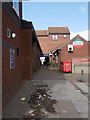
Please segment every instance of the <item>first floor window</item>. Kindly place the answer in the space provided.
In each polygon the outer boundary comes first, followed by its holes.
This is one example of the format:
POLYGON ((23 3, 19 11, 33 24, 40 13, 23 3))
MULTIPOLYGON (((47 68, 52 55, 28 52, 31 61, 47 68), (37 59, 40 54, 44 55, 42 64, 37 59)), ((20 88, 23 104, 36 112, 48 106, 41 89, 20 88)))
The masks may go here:
POLYGON ((52 40, 58 40, 58 36, 56 35, 52 35, 52 40))
POLYGON ((10 49, 10 69, 16 68, 15 67, 15 50, 14 49, 10 49))
POLYGON ((68 35, 64 34, 64 38, 68 37, 66 36, 68 35))

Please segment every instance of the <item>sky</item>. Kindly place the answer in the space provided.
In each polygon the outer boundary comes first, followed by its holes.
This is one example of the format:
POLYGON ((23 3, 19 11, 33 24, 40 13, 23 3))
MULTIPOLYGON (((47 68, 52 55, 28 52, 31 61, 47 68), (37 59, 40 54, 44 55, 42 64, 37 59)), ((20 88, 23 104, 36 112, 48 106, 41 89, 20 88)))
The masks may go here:
POLYGON ((35 30, 47 30, 49 26, 50 27, 68 27, 73 36, 78 33, 81 33, 83 36, 83 31, 84 33, 85 39, 87 35, 88 25, 88 2, 23 2, 23 19, 27 20, 28 21, 32 21, 32 22, 34 26, 35 30))

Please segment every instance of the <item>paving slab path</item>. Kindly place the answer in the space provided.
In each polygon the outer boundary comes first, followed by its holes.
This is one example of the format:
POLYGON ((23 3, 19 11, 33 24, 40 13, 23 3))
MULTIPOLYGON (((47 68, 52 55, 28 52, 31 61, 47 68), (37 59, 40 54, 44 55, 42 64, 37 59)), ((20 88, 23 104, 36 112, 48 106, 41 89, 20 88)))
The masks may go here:
POLYGON ((64 75, 65 74, 60 73, 60 71, 52 70, 51 70, 46 66, 41 66, 40 69, 33 74, 33 78, 32 81, 26 81, 24 85, 19 91, 13 98, 3 111, 3 118, 22 118, 23 115, 28 112, 32 110, 32 109, 28 103, 29 99, 30 99, 30 95, 37 89, 37 85, 46 84, 49 86, 47 88, 46 86, 47 92, 50 96, 51 94, 51 98, 57 100, 57 102, 54 106, 57 113, 57 114, 52 113, 48 112, 44 109, 43 110, 46 116, 48 116, 47 118, 82 118, 88 118, 88 98, 81 94, 79 90, 78 90, 68 81, 64 75), (23 97, 26 99, 23 101, 21 101, 22 96, 23 97))

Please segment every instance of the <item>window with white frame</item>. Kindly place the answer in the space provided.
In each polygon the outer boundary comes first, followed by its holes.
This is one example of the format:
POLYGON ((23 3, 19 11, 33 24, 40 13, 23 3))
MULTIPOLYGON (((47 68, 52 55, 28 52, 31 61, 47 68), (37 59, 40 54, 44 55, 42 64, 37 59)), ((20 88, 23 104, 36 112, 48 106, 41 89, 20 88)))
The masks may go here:
POLYGON ((58 35, 52 35, 52 40, 58 40, 58 35))
POLYGON ((64 34, 64 38, 68 37, 66 36, 68 35, 64 34))
POLYGON ((11 37, 11 33, 9 28, 7 28, 7 37, 10 38, 11 37))

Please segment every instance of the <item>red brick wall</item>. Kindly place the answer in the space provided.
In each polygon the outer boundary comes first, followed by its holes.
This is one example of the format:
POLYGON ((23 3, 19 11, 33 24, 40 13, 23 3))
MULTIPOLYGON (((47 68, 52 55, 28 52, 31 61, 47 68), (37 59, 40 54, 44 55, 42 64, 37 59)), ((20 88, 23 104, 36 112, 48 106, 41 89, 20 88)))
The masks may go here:
POLYGON ((22 79, 25 80, 31 80, 32 76, 32 30, 30 29, 22 29, 21 32, 21 43, 22 57, 22 79))
POLYGON ((32 59, 32 67, 33 71, 36 71, 37 67, 37 43, 36 40, 33 44, 33 47, 32 52, 33 50, 32 59))
POLYGON ((65 46, 61 49, 61 61, 67 61, 68 60, 69 61, 73 58, 83 58, 88 57, 88 42, 84 41, 83 38, 82 38, 78 36, 79 37, 74 38, 69 44, 65 46), (83 41, 84 42, 84 46, 79 48, 75 47, 73 48, 73 52, 71 53, 68 52, 68 46, 70 44, 74 44, 72 42, 77 39, 78 39, 79 39, 83 41))
POLYGON ((32 52, 33 50, 32 59, 32 65, 33 73, 35 71, 39 68, 40 64, 40 51, 38 45, 37 47, 37 43, 36 40, 33 44, 33 48, 32 52))
POLYGON ((53 49, 59 45, 60 44, 64 42, 66 42, 70 40, 70 35, 67 35, 67 38, 64 38, 62 34, 60 35, 59 33, 58 38, 58 40, 52 40, 52 35, 50 35, 47 37, 38 37, 39 41, 43 54, 49 54, 49 51, 53 49))
POLYGON ((37 66, 39 69, 40 65, 40 52, 41 54, 39 47, 37 49, 37 56, 38 54, 37 61, 37 66))
MULTIPOLYGON (((10 70, 10 48, 5 48, 7 47, 3 46, 2 51, 2 77, 3 81, 2 82, 3 94, 14 84, 18 81, 21 80, 22 76, 21 75, 21 52, 19 56, 17 56, 17 51, 15 51, 15 68, 10 70)), ((2 29, 3 27, 2 32, 3 43, 4 42, 10 44, 8 45, 13 45, 15 47, 20 48, 20 29, 18 27, 12 20, 7 13, 3 10, 2 13, 3 17, 2 15, 2 29), (7 36, 7 28, 11 29, 10 30, 15 32, 16 34, 16 35, 15 39, 9 38, 7 36)))
MULTIPOLYGON (((28 26, 26 24, 23 29, 18 26, 19 22, 18 24, 15 24, 14 20, 10 17, 4 9, 3 8, 2 15, 3 13, 2 20, 2 25, 3 29, 2 32, 3 32, 2 36, 3 41, 2 56, 2 79, 3 79, 2 83, 3 95, 9 91, 7 90, 9 90, 21 80, 31 80, 32 78, 32 72, 36 70, 39 67, 40 63, 40 50, 38 46, 37 48, 37 43, 36 41, 33 45, 32 42, 32 29, 26 29, 24 28, 28 26), (17 48, 15 51, 15 67, 14 69, 10 69, 10 48, 13 48, 11 47, 19 48, 22 50, 19 52, 19 56, 17 56, 17 48), (7 37, 7 28, 8 28, 12 31, 10 32, 15 32, 16 36, 14 39, 10 38, 7 37)), ((19 21, 20 23, 22 22, 20 21, 19 21)))
POLYGON ((48 46, 48 51, 52 50, 53 49, 59 45, 60 44, 64 42, 68 42, 70 39, 70 35, 67 35, 66 39, 65 37, 64 39, 63 35, 58 35, 58 40, 52 40, 52 35, 49 35, 48 46))

